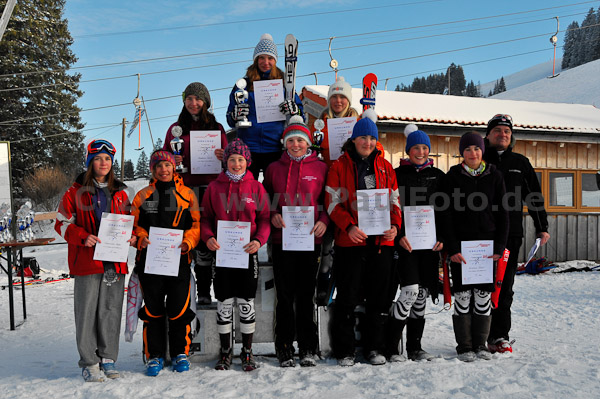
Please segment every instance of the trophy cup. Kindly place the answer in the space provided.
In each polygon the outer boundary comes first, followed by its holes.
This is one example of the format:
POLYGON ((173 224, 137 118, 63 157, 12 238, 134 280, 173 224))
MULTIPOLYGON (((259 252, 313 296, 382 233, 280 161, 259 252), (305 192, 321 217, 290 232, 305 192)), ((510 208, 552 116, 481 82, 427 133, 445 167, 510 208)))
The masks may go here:
MULTIPOLYGON (((170 142, 170 146, 174 155, 182 156, 184 140, 179 137, 183 134, 182 128, 179 126, 174 126, 171 130, 171 132, 174 137, 170 142)), ((188 173, 188 168, 183 165, 183 162, 180 162, 176 167, 176 173, 188 173)))
MULTIPOLYGON (((234 92, 234 98, 237 104, 243 104, 247 103, 248 97, 248 93, 245 89, 247 85, 245 79, 241 78, 236 83, 236 87, 239 89, 234 92)), ((247 128, 252 126, 252 122, 248 121, 247 117, 244 115, 243 119, 236 122, 236 128, 247 128)))
POLYGON ((316 129, 313 133, 313 140, 314 146, 319 147, 320 147, 322 142, 324 138, 324 133, 320 130, 325 127, 324 121, 321 119, 316 119, 313 125, 316 129))

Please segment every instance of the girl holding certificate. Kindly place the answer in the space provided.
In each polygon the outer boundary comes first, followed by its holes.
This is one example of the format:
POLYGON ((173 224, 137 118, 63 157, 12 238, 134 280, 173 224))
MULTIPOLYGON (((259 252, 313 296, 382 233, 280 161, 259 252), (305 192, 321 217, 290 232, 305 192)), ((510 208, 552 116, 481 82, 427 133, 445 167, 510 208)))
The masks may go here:
POLYGON ((461 248, 461 242, 485 240, 493 240, 493 261, 498 260, 504 251, 508 234, 508 214, 502 203, 505 192, 504 178, 495 166, 482 160, 482 155, 485 150, 483 137, 475 131, 463 135, 460 140, 459 149, 464 160, 461 164, 453 166, 443 179, 442 190, 446 195, 444 230, 445 246, 451 261, 450 265, 454 294, 454 303, 453 326, 457 344, 456 348, 459 360, 470 362, 477 358, 490 359, 491 355, 487 347, 487 340, 490 329, 491 317, 491 294, 494 290, 494 271, 488 277, 489 283, 463 284, 464 266, 467 262, 461 248))
MULTIPOLYGON (((176 150, 179 154, 175 154, 176 165, 182 165, 188 171, 179 173, 185 185, 194 191, 200 203, 208 184, 216 178, 219 174, 198 174, 192 173, 191 162, 191 131, 212 131, 219 132, 220 140, 220 147, 214 151, 215 158, 222 162, 223 152, 227 144, 227 139, 223 126, 217 122, 215 117, 209 110, 211 106, 211 96, 205 85, 199 82, 192 82, 187 86, 182 94, 184 104, 177 121, 171 125, 167 131, 163 147, 167 151, 174 151, 172 142, 175 137, 174 132, 183 142, 180 149, 176 150)), ((212 278, 212 265, 213 259, 202 241, 195 252, 195 265, 194 270, 196 275, 198 300, 198 304, 211 304, 210 290, 212 278)))
MULTIPOLYGON (((103 212, 119 214, 129 214, 129 199, 125 191, 126 186, 116 179, 112 166, 116 149, 110 142, 98 138, 88 144, 86 150, 86 171, 78 176, 73 184, 64 195, 60 203, 54 230, 68 243, 68 255, 69 271, 74 277, 74 309, 77 347, 80 357, 79 362, 84 380, 88 382, 102 382, 105 377, 113 379, 121 376, 115 367, 119 348, 119 336, 122 312, 125 276, 128 272, 127 262, 117 263, 93 260, 95 244, 99 242, 98 231, 103 212)), ((136 238, 132 236, 129 242, 133 246, 136 238)))
POLYGON ((414 125, 408 125, 405 130, 407 159, 402 159, 399 166, 395 170, 403 211, 403 222, 399 234, 398 259, 393 276, 393 288, 400 284, 401 290, 400 295, 391 310, 388 334, 388 355, 392 361, 406 361, 405 357, 400 355, 399 344, 405 325, 407 330, 406 350, 410 360, 430 360, 434 357, 422 349, 421 343, 425 322, 424 316, 428 294, 435 303, 438 297, 439 261, 439 252, 443 247, 441 236, 441 222, 438 217, 428 221, 435 224, 436 228, 432 237, 427 237, 430 245, 426 250, 416 239, 411 242, 407 235, 408 218, 416 215, 421 218, 423 214, 435 215, 433 197, 439 191, 444 173, 433 165, 433 159, 428 157, 431 147, 429 136, 414 125), (412 212, 411 208, 407 214, 407 207, 424 206, 420 212, 412 212))
POLYGON ((336 263, 335 278, 337 293, 332 332, 333 350, 340 366, 353 366, 355 361, 354 309, 365 297, 366 321, 362 336, 365 356, 372 365, 386 364, 386 359, 382 354, 385 350, 384 328, 392 299, 390 294, 391 288, 390 280, 393 262, 394 240, 402 223, 396 178, 392 165, 381 156, 376 146, 378 134, 376 123, 365 117, 356 123, 351 137, 344 146, 344 153, 333 165, 328 174, 326 190, 325 205, 331 219, 335 224, 335 251, 336 263), (371 208, 364 210, 365 206, 358 206, 358 197, 369 197, 374 192, 387 194, 382 197, 388 201, 378 205, 376 217, 387 216, 389 228, 378 234, 367 235, 363 230, 367 226, 358 224, 360 220, 366 221, 369 228, 369 216, 371 208))
POLYGON ((344 78, 340 76, 334 83, 329 86, 328 97, 327 102, 328 106, 322 113, 320 117, 326 126, 321 131, 323 134, 323 139, 320 145, 322 158, 330 168, 333 162, 330 157, 329 141, 327 123, 328 119, 352 117, 358 119, 359 117, 358 112, 351 106, 352 96, 352 88, 349 83, 346 82, 344 78))
MULTIPOLYGON (((194 299, 190 289, 191 267, 191 251, 199 242, 200 216, 197 198, 192 189, 184 185, 182 178, 175 171, 175 159, 171 151, 157 150, 150 156, 150 168, 153 176, 150 185, 139 191, 134 199, 131 212, 134 217, 134 231, 138 239, 135 271, 139 277, 144 303, 138 314, 143 323, 144 352, 147 360, 146 375, 157 376, 164 366, 168 339, 169 349, 173 370, 179 372, 188 371, 190 366, 188 356, 192 337, 190 324, 196 316, 190 308, 190 301, 194 299), (172 230, 174 235, 183 230, 183 237, 180 246, 181 254, 174 274, 165 272, 161 274, 146 269, 153 258, 147 255, 149 245, 161 246, 158 239, 150 241, 149 236, 153 227, 172 230), (164 327, 168 321, 168 338, 164 327)), ((166 252, 172 244, 167 244, 166 252)))
MULTIPOLYGON (((239 127, 236 135, 246 143, 250 150, 252 158, 252 165, 248 168, 257 179, 261 170, 265 172, 268 165, 280 158, 282 152, 280 140, 285 126, 285 119, 259 123, 257 117, 257 107, 254 83, 258 81, 278 81, 282 84, 284 76, 283 71, 276 66, 278 55, 277 47, 270 34, 263 34, 253 53, 253 62, 247 69, 244 79, 246 83, 245 90, 247 90, 247 101, 240 103, 236 100, 236 94, 241 88, 234 87, 229 97, 230 101, 227 111, 227 121, 230 127, 235 127, 237 122, 247 120, 252 123, 250 127, 239 127)), ((302 115, 303 111, 302 103, 298 95, 294 93, 294 100, 275 99, 282 114, 288 117, 295 115, 302 115)), ((283 97, 287 99, 285 91, 283 97)))
POLYGON ((317 153, 311 150, 311 135, 301 116, 294 116, 285 130, 282 139, 286 149, 279 160, 269 165, 265 176, 264 185, 272 200, 276 202, 276 207, 271 213, 273 253, 273 268, 277 298, 275 330, 275 343, 276 351, 281 367, 295 367, 293 340, 297 337, 299 352, 300 366, 315 366, 318 342, 317 327, 314 318, 314 295, 321 239, 327 228, 330 219, 322 206, 328 166, 318 158, 317 153), (288 235, 282 239, 282 229, 292 230, 300 236, 300 227, 307 224, 313 228, 303 229, 303 233, 310 240, 304 240, 302 236, 297 239, 288 235), (292 246, 300 241, 309 241, 307 247, 299 248, 292 246), (302 213, 307 213, 311 220, 302 217, 302 213))
POLYGON ((250 242, 244 245, 243 251, 248 254, 248 263, 243 267, 222 267, 217 263, 215 270, 214 289, 217 300, 217 322, 221 345, 220 357, 215 367, 218 370, 228 370, 231 366, 232 357, 233 305, 236 297, 240 316, 240 330, 242 334, 242 348, 240 356, 243 370, 248 371, 256 369, 259 365, 255 362, 252 352, 252 342, 256 317, 254 302, 258 279, 258 250, 268 239, 270 232, 268 197, 264 188, 247 168, 252 162, 249 149, 239 138, 228 144, 225 150, 223 160, 224 171, 209 185, 202 202, 201 237, 210 251, 224 249, 233 245, 218 237, 218 221, 229 221, 248 222, 250 226, 250 242))

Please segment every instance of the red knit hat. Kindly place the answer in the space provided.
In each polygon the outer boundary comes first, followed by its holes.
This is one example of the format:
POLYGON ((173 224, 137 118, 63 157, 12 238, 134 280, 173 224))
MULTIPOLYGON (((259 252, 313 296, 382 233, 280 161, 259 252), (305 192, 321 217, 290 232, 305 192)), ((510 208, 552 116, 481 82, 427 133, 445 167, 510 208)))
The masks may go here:
POLYGON ((152 153, 150 159, 150 170, 153 170, 156 165, 160 162, 163 161, 167 161, 172 163, 173 167, 177 166, 176 165, 176 162, 174 156, 171 152, 164 150, 157 150, 152 153))
POLYGON ((302 116, 298 115, 295 115, 290 118, 288 125, 284 131, 282 135, 282 142, 285 146, 287 140, 292 137, 300 137, 306 141, 310 145, 312 145, 311 134, 309 130, 305 124, 302 116))

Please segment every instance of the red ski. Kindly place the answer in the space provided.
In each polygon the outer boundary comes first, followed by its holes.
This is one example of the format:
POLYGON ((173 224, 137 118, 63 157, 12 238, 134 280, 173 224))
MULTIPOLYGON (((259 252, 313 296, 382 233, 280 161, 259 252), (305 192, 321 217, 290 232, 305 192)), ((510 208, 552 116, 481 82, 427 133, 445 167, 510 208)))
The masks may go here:
POLYGON ((501 257, 497 262, 497 267, 496 278, 494 284, 495 289, 492 295, 491 300, 493 309, 497 309, 499 297, 504 276, 510 252, 508 249, 505 249, 501 257))
POLYGON ((363 97, 360 102, 363 106, 363 112, 370 108, 375 108, 375 99, 378 80, 376 75, 372 73, 368 73, 363 79, 363 97))

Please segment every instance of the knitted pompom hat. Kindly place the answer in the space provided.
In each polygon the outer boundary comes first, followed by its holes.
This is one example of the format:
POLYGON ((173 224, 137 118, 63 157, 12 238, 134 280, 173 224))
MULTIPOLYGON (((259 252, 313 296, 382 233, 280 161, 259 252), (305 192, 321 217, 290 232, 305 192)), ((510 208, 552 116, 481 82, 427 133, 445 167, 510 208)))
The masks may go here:
POLYGON ((241 139, 237 138, 229 143, 224 150, 223 161, 222 160, 224 170, 227 170, 227 164, 228 158, 232 155, 237 154, 242 156, 246 159, 248 168, 251 164, 251 154, 249 149, 245 143, 241 139))
POLYGON ((329 88, 327 100, 328 100, 328 105, 332 96, 338 94, 343 96, 347 98, 349 103, 353 102, 352 101, 352 88, 349 83, 347 83, 343 77, 339 76, 335 82, 329 88))
POLYGON ((165 150, 157 150, 152 153, 150 157, 149 166, 150 164, 150 170, 153 170, 158 163, 162 161, 167 161, 171 163, 172 163, 173 167, 176 167, 176 163, 174 155, 170 152, 165 150))
POLYGON ((354 126, 353 131, 351 138, 352 139, 363 136, 371 136, 378 140, 378 130, 375 122, 368 117, 363 114, 363 118, 356 122, 354 126))
POLYGON ((263 55, 268 55, 274 57, 276 60, 278 57, 277 47, 271 35, 266 33, 261 36, 260 40, 256 46, 254 51, 253 60, 255 60, 258 56, 263 55))
POLYGON ((295 137, 299 137, 303 139, 310 145, 312 145, 311 135, 309 130, 306 125, 302 116, 298 115, 295 115, 290 118, 288 125, 284 131, 282 135, 282 142, 284 146, 289 138, 295 137))
POLYGON ((431 145, 430 140, 427 134, 423 131, 419 130, 415 130, 409 134, 406 140, 406 145, 405 150, 407 154, 411 148, 416 145, 421 144, 427 145, 427 146, 431 152, 431 145))

